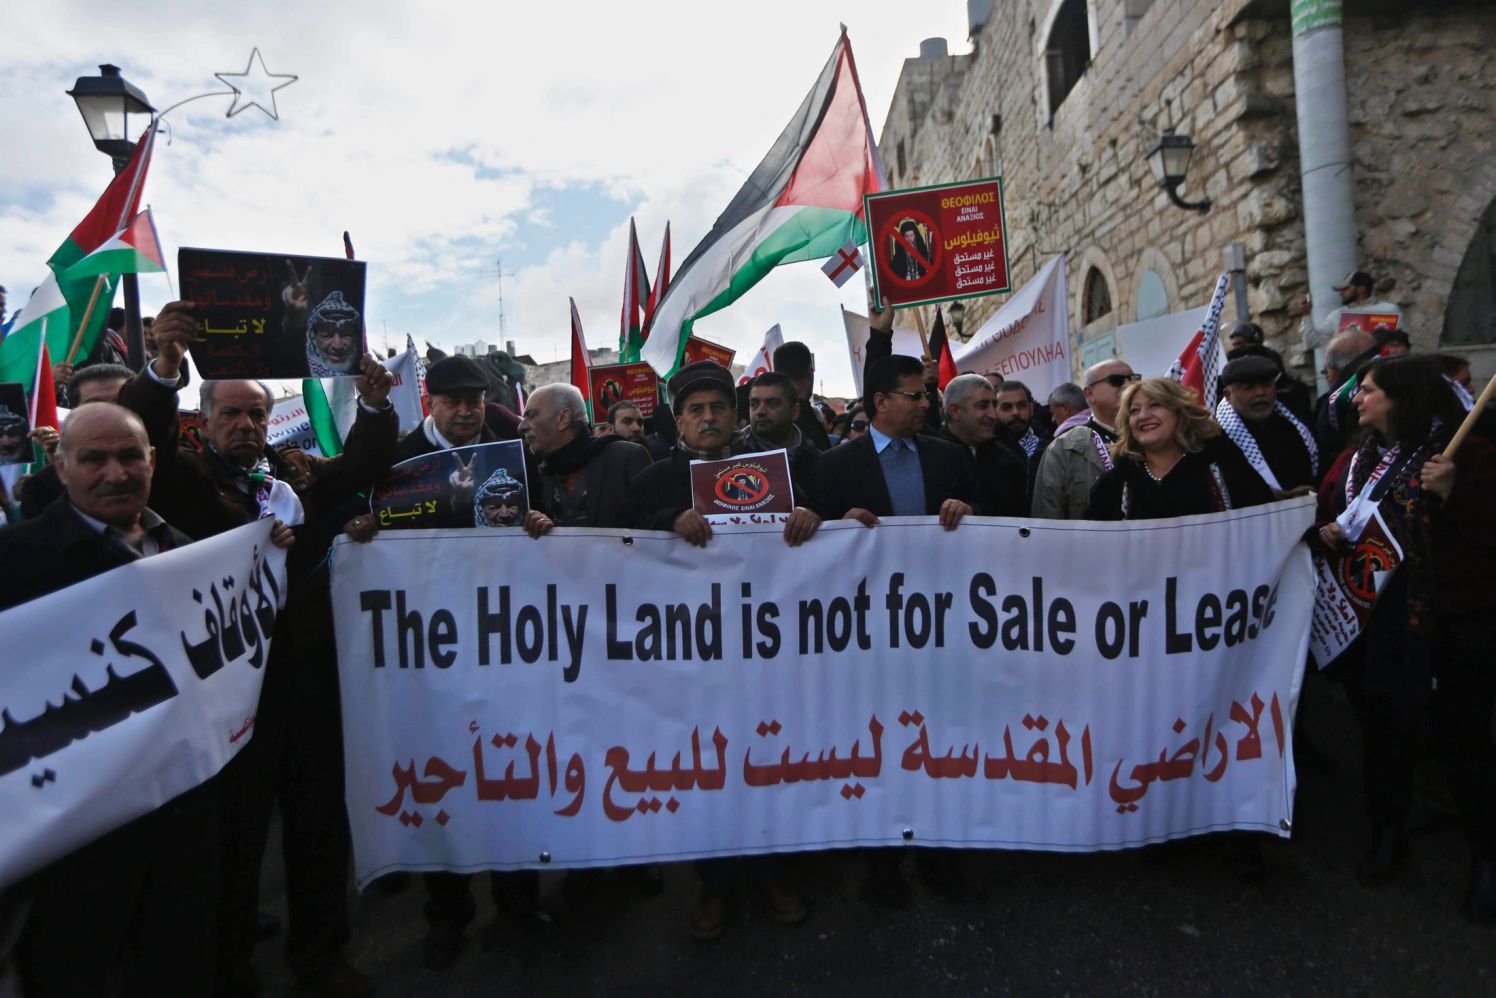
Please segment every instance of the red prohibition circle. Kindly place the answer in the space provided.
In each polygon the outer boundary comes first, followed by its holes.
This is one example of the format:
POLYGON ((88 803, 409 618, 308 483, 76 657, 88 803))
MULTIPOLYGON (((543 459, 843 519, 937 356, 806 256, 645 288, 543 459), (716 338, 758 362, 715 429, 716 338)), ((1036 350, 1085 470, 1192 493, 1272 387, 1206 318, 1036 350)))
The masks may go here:
POLYGON ((908 253, 913 254, 925 268, 925 275, 912 281, 894 273, 890 265, 885 271, 885 276, 896 285, 907 288, 915 288, 930 282, 938 272, 943 254, 940 234, 932 218, 923 212, 910 209, 901 209, 888 219, 880 229, 878 247, 880 254, 887 246, 890 239, 899 241, 908 253), (930 255, 928 260, 920 256, 914 248, 905 241, 898 231, 898 225, 909 218, 921 224, 929 231, 930 245, 930 255))
POLYGON ((768 496, 769 483, 766 477, 756 471, 745 469, 730 469, 718 478, 714 490, 717 498, 728 505, 737 506, 746 506, 759 502, 768 496), (730 485, 747 494, 746 498, 731 497, 725 492, 730 485))

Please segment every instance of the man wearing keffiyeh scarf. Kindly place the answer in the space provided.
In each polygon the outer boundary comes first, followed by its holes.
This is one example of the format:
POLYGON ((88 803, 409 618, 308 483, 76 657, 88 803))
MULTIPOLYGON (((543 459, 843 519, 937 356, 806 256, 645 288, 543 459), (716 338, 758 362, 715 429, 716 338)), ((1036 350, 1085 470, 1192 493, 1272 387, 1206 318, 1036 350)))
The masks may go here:
POLYGON ((1243 355, 1228 362, 1221 375, 1223 395, 1215 414, 1227 437, 1232 441, 1275 494, 1307 494, 1318 481, 1318 447, 1311 432, 1277 397, 1277 381, 1282 372, 1277 363, 1268 356, 1243 355))
POLYGON ((1411 795, 1413 767, 1425 743, 1437 759, 1460 812, 1474 862, 1465 908, 1471 919, 1496 920, 1496 751, 1491 736, 1496 677, 1489 651, 1496 643, 1496 518, 1491 515, 1491 495, 1496 494, 1496 448, 1475 436, 1468 436, 1450 459, 1441 454, 1465 413, 1432 360, 1411 356, 1378 360, 1362 370, 1355 404, 1363 432, 1361 440, 1339 456, 1321 488, 1319 541, 1338 559, 1355 561, 1358 543, 1374 513, 1379 514, 1402 551, 1402 560, 1379 593, 1359 640, 1338 662, 1362 726, 1363 776, 1373 835, 1371 848, 1356 866, 1357 880, 1368 886, 1392 881, 1406 863, 1408 841, 1404 824, 1411 795))
POLYGON ((343 795, 341 732, 326 555, 343 518, 340 510, 387 471, 396 447, 398 420, 388 398, 392 377, 377 361, 365 357, 357 383, 358 414, 340 457, 326 459, 265 445, 272 400, 264 386, 254 381, 207 382, 203 386, 204 452, 178 447, 178 391, 184 347, 201 334, 190 303, 174 302, 162 309, 154 326, 159 355, 121 389, 120 402, 141 416, 157 453, 151 505, 188 536, 201 540, 266 516, 297 525, 288 558, 288 603, 276 623, 252 740, 214 781, 221 796, 215 994, 244 994, 258 991, 253 964, 260 866, 274 806, 282 815, 288 910, 286 953, 299 986, 316 993, 367 994, 370 985, 342 955, 350 936, 347 890, 350 845, 343 795))

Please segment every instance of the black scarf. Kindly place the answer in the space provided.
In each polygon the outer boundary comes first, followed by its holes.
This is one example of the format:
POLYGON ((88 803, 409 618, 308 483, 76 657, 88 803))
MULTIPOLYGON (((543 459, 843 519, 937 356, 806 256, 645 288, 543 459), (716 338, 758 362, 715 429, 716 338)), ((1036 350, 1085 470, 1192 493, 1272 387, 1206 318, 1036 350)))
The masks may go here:
POLYGON ((580 433, 577 437, 563 447, 545 456, 540 463, 541 472, 554 479, 562 479, 581 470, 605 447, 620 439, 614 435, 594 437, 586 433, 580 433))

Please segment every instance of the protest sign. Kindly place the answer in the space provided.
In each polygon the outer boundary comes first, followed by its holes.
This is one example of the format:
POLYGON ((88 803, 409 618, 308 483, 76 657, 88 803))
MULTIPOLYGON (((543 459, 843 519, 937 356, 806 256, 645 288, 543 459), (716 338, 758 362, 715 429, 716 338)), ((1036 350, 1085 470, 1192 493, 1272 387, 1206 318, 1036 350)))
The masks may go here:
POLYGON ((520 527, 530 506, 522 441, 501 441, 437 451, 397 463, 371 493, 370 508, 382 528, 520 527))
POLYGON ((1056 256, 988 318, 954 358, 958 370, 979 373, 996 372, 1006 380, 1021 380, 1036 398, 1045 398, 1056 386, 1070 381, 1072 376, 1066 295, 1066 270, 1063 256, 1056 256))
POLYGON ((977 297, 1010 290, 1001 178, 986 179, 864 195, 865 215, 871 235, 875 301, 886 297, 895 307, 977 297))
POLYGON ((1299 499, 1208 516, 1126 523, 967 518, 949 533, 932 517, 886 518, 872 531, 853 521, 826 523, 807 544, 788 549, 774 523, 719 532, 700 550, 667 533, 558 529, 538 542, 516 533, 387 532, 366 545, 339 543, 334 550, 334 608, 343 709, 347 796, 359 883, 392 871, 599 866, 783 851, 898 845, 1074 851, 1121 848, 1231 828, 1287 835, 1293 815, 1292 721, 1306 649, 1313 580, 1302 533, 1312 520, 1313 500, 1299 499))
POLYGON ((1371 333, 1382 327, 1393 330, 1398 328, 1401 317, 1399 313, 1391 312, 1362 312, 1342 310, 1339 317, 1337 332, 1352 330, 1371 333))
POLYGON ((309 454, 320 455, 316 434, 312 426, 304 397, 297 396, 277 400, 268 421, 266 443, 278 449, 295 447, 309 454))
POLYGON ((192 302, 203 336, 190 349, 198 372, 204 379, 338 377, 357 376, 365 351, 363 314, 366 264, 339 258, 323 258, 185 248, 178 252, 182 299, 192 302))
POLYGON ((1314 560, 1316 582, 1309 648, 1319 668, 1326 668, 1355 640, 1368 620, 1377 597, 1402 559, 1402 549, 1388 529, 1379 511, 1373 511, 1358 541, 1348 542, 1344 551, 1331 558, 1316 554, 1314 560))
POLYGON ((785 449, 748 453, 726 459, 713 461, 693 460, 689 466, 694 506, 712 525, 781 523, 787 520, 795 507, 788 458, 785 449))
POLYGON ((710 360, 730 370, 735 355, 735 351, 724 346, 692 336, 687 339, 682 365, 684 366, 706 360, 710 360))
POLYGON ((0 383, 0 465, 30 463, 33 459, 33 445, 29 437, 31 427, 25 387, 19 383, 0 383))
POLYGON ((658 396, 657 387, 659 380, 653 368, 645 362, 596 366, 588 368, 592 413, 596 422, 605 422, 610 407, 620 401, 630 401, 637 405, 643 418, 648 419, 653 413, 658 396))
POLYGON ((266 519, 176 550, 145 558, 0 613, 0 648, 7 649, 0 684, 4 723, 0 738, 0 888, 102 835, 156 808, 216 774, 251 736, 271 634, 285 594, 285 554, 268 543, 272 522, 266 519))

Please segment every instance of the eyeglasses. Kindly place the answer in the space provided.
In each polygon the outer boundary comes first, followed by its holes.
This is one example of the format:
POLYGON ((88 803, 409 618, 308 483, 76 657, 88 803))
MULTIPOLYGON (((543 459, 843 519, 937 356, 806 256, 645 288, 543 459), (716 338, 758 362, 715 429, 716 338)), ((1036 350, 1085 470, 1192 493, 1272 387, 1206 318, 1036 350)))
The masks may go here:
POLYGON ((1084 387, 1093 387, 1104 382, 1115 388, 1120 388, 1128 383, 1142 380, 1142 375, 1137 373, 1129 374, 1113 374, 1099 378, 1089 383, 1084 387))
POLYGON ((857 431, 865 431, 868 427, 869 423, 865 420, 855 420, 850 423, 850 428, 857 431))
POLYGON ((903 397, 913 402, 917 402, 925 398, 925 393, 920 391, 903 391, 891 390, 883 394, 885 394, 903 397))

